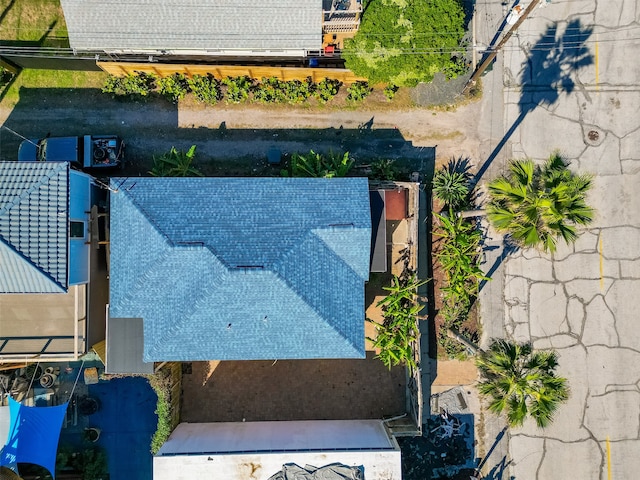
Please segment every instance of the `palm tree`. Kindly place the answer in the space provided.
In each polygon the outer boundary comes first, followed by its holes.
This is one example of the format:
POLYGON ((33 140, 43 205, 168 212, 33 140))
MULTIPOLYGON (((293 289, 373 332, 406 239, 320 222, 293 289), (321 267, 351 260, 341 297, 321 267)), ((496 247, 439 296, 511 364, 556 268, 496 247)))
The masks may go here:
POLYGON ((479 384, 479 393, 490 398, 489 409, 496 414, 506 413, 507 420, 510 426, 521 426, 528 415, 532 417, 541 429, 552 423, 553 416, 559 405, 568 399, 569 391, 566 379, 555 375, 554 371, 557 366, 557 354, 553 351, 533 351, 531 344, 519 344, 499 339, 493 343, 488 351, 481 353, 476 362, 483 379, 479 384))
POLYGON ((489 184, 490 200, 487 209, 487 216, 497 230, 509 234, 516 244, 522 247, 536 247, 553 253, 556 249, 557 239, 562 238, 568 243, 575 242, 578 236, 574 225, 587 225, 592 221, 594 212, 585 202, 586 194, 592 184, 592 175, 572 173, 558 153, 553 153, 543 166, 538 166, 531 160, 516 160, 511 162, 508 173, 496 179, 489 184))

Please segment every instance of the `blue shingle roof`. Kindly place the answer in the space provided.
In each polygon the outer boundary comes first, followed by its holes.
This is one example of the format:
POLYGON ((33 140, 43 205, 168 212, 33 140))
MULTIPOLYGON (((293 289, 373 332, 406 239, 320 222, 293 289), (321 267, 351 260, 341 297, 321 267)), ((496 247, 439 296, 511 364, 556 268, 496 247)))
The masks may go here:
POLYGON ((111 180, 118 191, 111 194, 111 239, 110 316, 116 318, 144 318, 144 361, 167 361, 320 358, 364 358, 364 283, 368 278, 371 229, 367 179, 203 178, 137 178, 111 180))
POLYGON ((67 290, 68 233, 69 181, 68 164, 63 162, 42 163, 38 162, 0 162, 0 293, 61 293, 67 290))

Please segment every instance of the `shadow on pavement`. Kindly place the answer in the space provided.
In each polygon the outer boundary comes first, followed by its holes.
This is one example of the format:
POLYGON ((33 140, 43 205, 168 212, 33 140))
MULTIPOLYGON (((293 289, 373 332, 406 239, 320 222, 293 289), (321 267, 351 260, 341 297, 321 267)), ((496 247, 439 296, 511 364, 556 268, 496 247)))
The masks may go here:
POLYGON ((571 94, 575 88, 575 83, 572 77, 574 72, 593 63, 593 57, 586 42, 593 32, 593 27, 582 25, 579 19, 569 21, 563 32, 559 31, 558 22, 548 26, 546 31, 534 45, 529 49, 529 56, 524 63, 521 76, 522 88, 519 103, 519 115, 483 164, 476 175, 474 181, 478 183, 498 154, 528 114, 539 106, 549 106, 557 102, 562 94, 571 94))

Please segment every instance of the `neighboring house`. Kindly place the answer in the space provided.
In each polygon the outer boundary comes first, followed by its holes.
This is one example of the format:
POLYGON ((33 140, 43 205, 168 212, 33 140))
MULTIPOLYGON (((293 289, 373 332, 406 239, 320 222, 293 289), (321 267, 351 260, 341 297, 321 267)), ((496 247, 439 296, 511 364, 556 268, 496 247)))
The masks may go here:
POLYGON ((178 426, 153 460, 154 480, 189 480, 197 478, 215 478, 219 480, 242 480, 246 479, 267 480, 282 470, 301 471, 300 467, 323 467, 332 463, 357 468, 361 475, 349 472, 348 476, 332 475, 330 469, 317 476, 306 475, 281 477, 289 480, 295 478, 320 478, 328 480, 350 478, 363 478, 367 480, 401 480, 401 452, 395 439, 390 435, 383 422, 378 420, 324 420, 320 421, 303 421, 216 423, 183 423, 178 426))
POLYGON ((368 181, 364 178, 313 179, 291 178, 132 178, 112 179, 110 201, 111 256, 109 317, 107 328, 107 371, 114 373, 146 368, 142 362, 213 360, 365 358, 364 285, 369 276, 371 227, 368 181), (121 350, 116 339, 140 340, 121 350), (110 355, 118 365, 111 369, 110 355))
POLYGON ((21 359, 32 357, 75 358, 86 351, 86 311, 90 266, 90 249, 89 226, 92 203, 92 180, 89 175, 70 169, 69 162, 0 162, 0 360, 21 359))
POLYGON ((358 27, 362 6, 360 0, 238 0, 234 1, 174 0, 169 4, 164 0, 121 0, 114 5, 100 0, 61 0, 67 26, 70 45, 76 52, 106 53, 112 55, 134 54, 248 58, 253 57, 306 57, 311 54, 319 55, 326 46, 328 53, 334 51, 332 45, 342 37, 354 35, 358 27))

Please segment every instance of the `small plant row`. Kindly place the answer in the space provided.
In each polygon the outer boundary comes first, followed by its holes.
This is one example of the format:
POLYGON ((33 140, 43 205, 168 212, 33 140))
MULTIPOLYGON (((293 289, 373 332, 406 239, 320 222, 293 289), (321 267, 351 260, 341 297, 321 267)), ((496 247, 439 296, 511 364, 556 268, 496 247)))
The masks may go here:
POLYGON ((368 338, 373 344, 374 349, 379 350, 377 356, 390 370, 392 366, 403 365, 412 370, 418 367, 415 360, 414 349, 419 337, 418 316, 424 307, 418 303, 417 294, 418 288, 429 280, 419 281, 415 273, 407 268, 400 277, 394 275, 391 287, 382 287, 389 292, 385 298, 378 302, 377 306, 382 308, 383 320, 381 324, 370 319, 366 319, 375 325, 376 333, 375 338, 368 338))
MULTIPOLYGON (((264 77, 259 80, 247 76, 227 77, 219 80, 211 75, 196 75, 188 77, 180 73, 175 73, 169 76, 161 77, 141 71, 121 77, 109 75, 101 92, 110 94, 114 97, 129 98, 135 100, 143 100, 150 97, 153 93, 157 93, 171 102, 176 103, 191 93, 198 102, 213 105, 223 100, 229 103, 255 102, 268 104, 273 103, 302 104, 313 98, 323 104, 329 102, 339 91, 343 84, 340 80, 326 78, 316 83, 309 76, 305 81, 295 80, 284 81, 274 77, 264 77)), ((358 81, 347 87, 348 100, 355 103, 364 100, 373 90, 366 81, 358 81)), ((391 99, 397 90, 396 86, 385 87, 385 95, 391 99)))
POLYGON ((480 268, 480 248, 482 233, 478 228, 475 220, 458 217, 457 211, 471 206, 470 176, 467 168, 460 168, 460 163, 453 163, 448 166, 435 172, 433 182, 433 194, 445 204, 445 214, 433 213, 438 222, 438 226, 434 231, 434 235, 441 238, 441 248, 434 254, 444 273, 446 283, 441 289, 443 297, 443 304, 439 313, 443 319, 443 327, 438 334, 438 342, 449 357, 454 358, 465 356, 465 346, 447 336, 447 331, 451 329, 467 336, 472 336, 474 332, 467 332, 462 327, 466 321, 478 292, 479 281, 488 280, 480 268))

